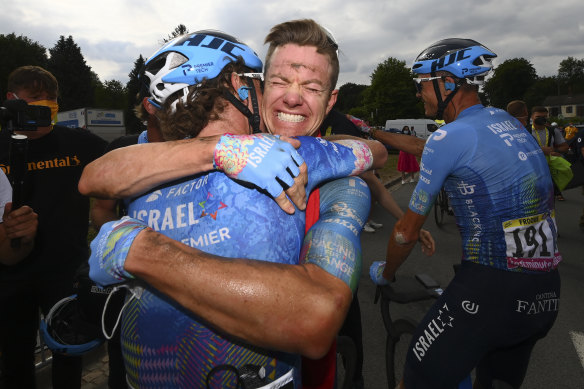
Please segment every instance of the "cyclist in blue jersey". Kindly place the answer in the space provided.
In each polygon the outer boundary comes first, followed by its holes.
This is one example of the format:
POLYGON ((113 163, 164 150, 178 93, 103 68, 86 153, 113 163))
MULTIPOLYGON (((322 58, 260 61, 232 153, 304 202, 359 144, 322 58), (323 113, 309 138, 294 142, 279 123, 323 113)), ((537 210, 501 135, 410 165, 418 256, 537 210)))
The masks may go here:
MULTIPOLYGON (((176 299, 176 303, 149 286, 130 304, 124 313, 123 340, 130 384, 142 386, 236 387, 239 380, 256 379, 257 383, 246 382, 246 387, 279 387, 294 378, 294 387, 299 387, 298 353, 317 357, 326 351, 341 324, 360 273, 359 233, 368 213, 369 192, 363 182, 356 178, 330 182, 321 188, 321 221, 310 230, 304 240, 304 214, 297 211, 289 217, 262 192, 245 188, 222 173, 212 172, 172 182, 143 195, 129 204, 129 214, 147 222, 152 229, 134 218, 106 224, 92 245, 92 277, 102 285, 137 276, 176 299), (220 259, 204 252, 240 259, 220 259), (156 279, 148 272, 157 268, 156 279), (185 291, 186 283, 196 286, 185 291), (194 313, 182 309, 177 302, 194 313), (170 325, 166 332, 160 327, 170 325)), ((202 104, 198 98, 212 96, 208 82, 178 90, 159 100, 161 125, 168 139, 176 134, 177 120, 189 116, 180 127, 185 131, 178 136, 206 136, 214 151, 214 165, 234 178, 256 182, 253 178, 276 162, 278 151, 288 145, 270 136, 237 136, 222 134, 228 128, 235 133, 248 134, 247 121, 230 104, 223 104, 223 117, 211 121, 197 134, 205 120, 196 121, 202 104)), ((308 189, 326 178, 358 173, 371 164, 369 150, 359 142, 349 141, 346 146, 306 137, 294 159, 299 165, 304 159, 309 169, 308 189)), ((257 83, 250 70, 231 68, 231 62, 215 78, 233 87, 228 91, 256 112, 248 97, 257 92, 237 83, 246 77, 257 83)), ((329 82, 329 58, 320 53, 306 69, 323 79, 320 93, 311 94, 322 104, 329 101, 334 83, 329 82)), ((152 73, 153 98, 157 92, 167 93, 177 81, 152 73)), ((148 62, 164 69, 181 62, 172 54, 166 54, 170 61, 163 61, 158 55, 148 62)), ((193 48, 186 45, 177 48, 170 44, 163 49, 192 59, 193 48)), ((213 34, 202 38, 195 33, 188 36, 187 40, 213 46, 213 34)), ((295 166, 285 165, 283 170, 290 177, 278 176, 286 185, 292 185, 295 166)), ((188 154, 182 162, 181 177, 192 173, 188 154)), ((282 190, 269 183, 263 186, 276 198, 282 190)), ((152 160, 155 178, 159 179, 157 162, 152 160)), ((320 40, 325 47, 330 45, 324 34, 320 40)), ((243 46, 232 37, 226 41, 243 46)), ((175 155, 184 143, 173 148, 175 155)), ((262 186, 267 180, 260 177, 262 186)))
POLYGON ((560 282, 557 267, 561 259, 557 244, 552 182, 542 150, 520 123, 503 110, 481 105, 477 90, 492 67, 491 60, 497 56, 478 42, 468 39, 445 39, 431 45, 418 56, 413 65, 414 79, 427 116, 445 120, 446 124, 431 135, 424 149, 421 164, 420 179, 411 197, 409 209, 401 220, 397 222, 389 240, 385 268, 376 262, 371 269, 371 277, 379 283, 392 278, 397 268, 407 258, 440 189, 444 187, 448 194, 462 238, 462 265, 450 285, 423 319, 414 335, 407 357, 404 378, 400 386, 407 388, 453 388, 476 367, 476 387, 491 388, 495 379, 517 388, 522 384, 533 345, 548 333, 557 316, 560 294, 560 282))

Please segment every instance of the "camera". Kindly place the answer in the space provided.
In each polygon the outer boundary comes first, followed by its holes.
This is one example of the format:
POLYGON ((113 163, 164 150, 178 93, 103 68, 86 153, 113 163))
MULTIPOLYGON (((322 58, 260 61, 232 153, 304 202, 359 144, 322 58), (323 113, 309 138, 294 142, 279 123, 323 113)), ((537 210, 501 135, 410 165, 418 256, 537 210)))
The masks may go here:
MULTIPOLYGON (((0 108, 0 125, 2 129, 0 136, 9 138, 9 164, 8 177, 12 186, 12 197, 13 209, 16 209, 22 205, 24 180, 27 169, 27 153, 28 145, 27 136, 21 133, 24 132, 36 131, 38 127, 47 127, 51 125, 51 111, 49 107, 43 106, 29 105, 23 100, 5 100, 0 108), (21 132, 17 135, 15 132, 21 132)), ((11 246, 16 248, 20 246, 20 239, 11 239, 11 246)))
POLYGON ((23 100, 5 100, 0 108, 0 124, 3 128, 7 128, 9 132, 20 131, 34 131, 39 127, 46 127, 51 125, 51 112, 50 108, 45 106, 29 105, 23 100))

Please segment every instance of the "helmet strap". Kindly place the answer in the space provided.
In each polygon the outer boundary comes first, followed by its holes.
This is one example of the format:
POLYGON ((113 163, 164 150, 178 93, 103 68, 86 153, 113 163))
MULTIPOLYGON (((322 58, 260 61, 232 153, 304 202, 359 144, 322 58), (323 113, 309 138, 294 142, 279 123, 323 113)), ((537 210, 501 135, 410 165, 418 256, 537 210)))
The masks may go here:
MULTIPOLYGON (((443 115, 446 108, 451 101, 454 96, 459 90, 459 86, 456 82, 454 89, 447 89, 452 92, 443 101, 439 86, 438 79, 432 80, 435 93, 437 100, 437 111, 435 119, 439 120, 443 120, 443 115)), ((432 71, 431 76, 436 78, 436 73, 432 71)))
POLYGON ((249 125, 252 129, 253 133, 260 133, 260 125, 259 106, 253 80, 248 80, 247 82, 251 91, 249 94, 254 112, 253 113, 249 110, 247 106, 245 105, 231 93, 225 89, 223 94, 225 98, 231 102, 240 112, 248 118, 249 125))
POLYGON ((252 79, 248 79, 248 85, 250 86, 251 94, 250 93, 252 105, 253 110, 252 117, 248 117, 253 133, 260 133, 260 122, 261 120, 259 112, 259 107, 256 90, 252 79))

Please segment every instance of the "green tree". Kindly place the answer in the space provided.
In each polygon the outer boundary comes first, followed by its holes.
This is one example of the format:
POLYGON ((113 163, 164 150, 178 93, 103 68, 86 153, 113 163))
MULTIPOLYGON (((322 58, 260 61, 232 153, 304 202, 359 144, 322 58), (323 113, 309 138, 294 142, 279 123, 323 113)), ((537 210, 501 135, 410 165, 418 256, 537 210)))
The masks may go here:
POLYGON ((524 93, 523 99, 526 103, 530 111, 533 106, 542 105, 546 97, 549 96, 556 95, 558 91, 558 82, 557 77, 541 77, 524 93))
POLYGON ((483 89, 489 104, 496 107, 504 109, 510 101, 518 99, 523 99, 526 92, 537 80, 537 74, 535 69, 529 61, 523 58, 513 58, 505 61, 494 70, 494 75, 486 81, 483 89))
POLYGON ((368 113, 367 117, 362 118, 369 121, 371 125, 384 125, 386 120, 400 118, 414 118, 423 117, 423 112, 421 112, 415 93, 411 72, 404 61, 390 57, 378 66, 371 75, 371 86, 366 89, 364 93, 364 107, 368 113))
POLYGON ((141 98, 148 95, 147 87, 141 79, 145 64, 145 59, 140 55, 138 59, 134 63, 134 67, 129 74, 129 80, 126 85, 127 97, 127 104, 125 110, 126 131, 130 134, 139 133, 145 129, 144 125, 142 123, 136 116, 134 110, 137 105, 141 103, 141 98))
POLYGON ((335 105, 335 109, 339 110, 340 112, 347 113, 353 108, 358 107, 363 105, 363 93, 369 87, 366 85, 360 85, 352 83, 347 83, 339 88, 339 91, 337 101, 335 105))
POLYGON ((91 107, 94 103, 94 77, 92 74, 91 67, 87 65, 79 47, 74 41, 71 35, 67 38, 60 36, 60 38, 54 47, 49 49, 50 55, 48 63, 48 70, 52 72, 59 82, 60 96, 59 98, 60 110, 63 111, 85 107, 91 107))
POLYGON ((97 107, 107 109, 119 109, 124 110, 127 106, 127 92, 125 86, 120 81, 114 80, 110 80, 99 84, 95 91, 95 98, 94 105, 97 107))
POLYGON ((28 65, 40 66, 46 69, 48 58, 46 48, 38 43, 33 41, 23 35, 17 36, 13 33, 5 35, 0 33, 0 101, 4 100, 6 94, 7 78, 12 71, 21 66, 28 65))
POLYGON ((170 41, 178 36, 185 34, 189 32, 187 27, 183 24, 179 24, 171 33, 167 38, 163 38, 163 42, 166 43, 170 41))
POLYGON ((584 59, 579 60, 573 57, 569 57, 560 62, 558 73, 558 94, 575 94, 584 93, 584 59))

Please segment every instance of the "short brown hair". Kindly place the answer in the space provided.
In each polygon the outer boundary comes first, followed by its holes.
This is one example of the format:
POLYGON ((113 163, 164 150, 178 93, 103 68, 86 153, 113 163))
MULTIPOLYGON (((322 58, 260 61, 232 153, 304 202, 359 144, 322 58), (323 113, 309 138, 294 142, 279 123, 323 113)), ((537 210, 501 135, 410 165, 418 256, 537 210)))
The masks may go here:
POLYGON ((11 72, 8 78, 7 85, 7 91, 12 92, 23 90, 34 92, 45 92, 49 98, 56 100, 58 95, 58 83, 53 74, 41 67, 37 66, 22 66, 11 72))
POLYGON ((336 86, 339 74, 338 45, 325 29, 312 19, 302 19, 300 20, 294 20, 278 24, 271 29, 269 34, 265 38, 264 44, 269 44, 269 46, 265 61, 264 73, 266 73, 270 65, 271 58, 276 48, 290 43, 302 46, 312 46, 316 47, 317 52, 329 58, 332 69, 330 80, 331 85, 329 89, 333 90, 336 86))
POLYGON ((516 118, 525 116, 526 118, 528 114, 528 111, 527 106, 525 102, 521 100, 514 100, 510 102, 509 102, 506 108, 506 111, 511 115, 516 118))
POLYGON ((532 109, 532 116, 535 113, 547 113, 549 112, 547 108, 543 106, 534 106, 532 109))

